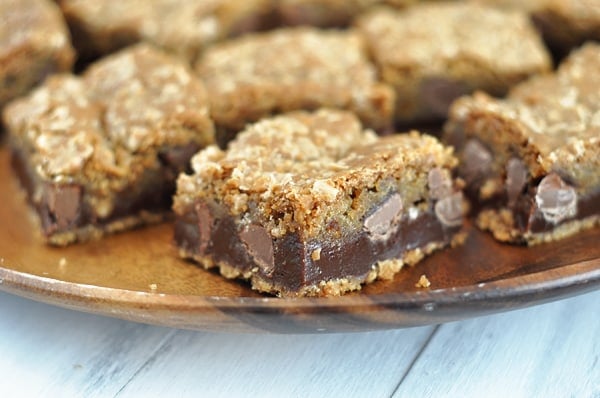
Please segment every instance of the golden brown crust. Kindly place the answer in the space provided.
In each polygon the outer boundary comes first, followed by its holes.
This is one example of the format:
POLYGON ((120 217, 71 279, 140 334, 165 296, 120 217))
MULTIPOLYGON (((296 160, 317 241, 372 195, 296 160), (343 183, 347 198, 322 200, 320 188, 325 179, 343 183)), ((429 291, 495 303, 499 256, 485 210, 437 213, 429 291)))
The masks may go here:
POLYGON ((346 109, 356 112, 366 125, 376 129, 383 130, 391 126, 394 100, 392 89, 378 82, 375 69, 368 61, 360 37, 353 32, 323 31, 312 28, 280 29, 267 33, 251 35, 214 46, 207 51, 196 66, 197 71, 206 84, 211 101, 211 112, 217 126, 232 130, 239 131, 247 124, 274 113, 303 109, 314 109, 322 106, 346 109))

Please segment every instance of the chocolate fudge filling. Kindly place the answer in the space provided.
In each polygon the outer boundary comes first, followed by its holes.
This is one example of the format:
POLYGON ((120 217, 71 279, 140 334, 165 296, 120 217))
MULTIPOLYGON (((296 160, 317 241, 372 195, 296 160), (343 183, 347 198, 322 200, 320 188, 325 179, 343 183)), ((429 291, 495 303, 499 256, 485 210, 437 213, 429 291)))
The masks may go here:
POLYGON ((95 213, 92 207, 85 200, 85 187, 76 183, 53 183, 49 182, 42 185, 42 192, 36 194, 35 189, 39 185, 36 181, 37 175, 29 168, 22 152, 17 150, 12 151, 11 164, 21 184, 27 192, 31 203, 40 217, 43 234, 47 236, 57 233, 64 232, 88 225, 105 226, 121 218, 144 211, 160 213, 167 213, 171 207, 173 193, 175 189, 175 176, 189 168, 189 158, 200 148, 196 143, 183 146, 167 148, 159 152, 158 157, 160 168, 152 170, 147 170, 139 180, 139 184, 134 187, 118 192, 114 200, 114 208, 109 215, 102 217, 95 213))
MULTIPOLYGON (((175 226, 175 242, 189 256, 196 258, 208 258, 216 263, 226 263, 245 273, 254 270, 261 279, 268 280, 284 291, 293 292, 321 281, 343 277, 355 277, 364 278, 378 261, 399 258, 408 251, 424 247, 432 242, 448 244, 462 225, 462 209, 455 204, 441 206, 442 220, 434 209, 414 215, 410 213, 400 216, 401 205, 399 195, 393 194, 375 207, 365 219, 361 230, 349 232, 339 231, 340 238, 307 241, 297 233, 289 233, 282 237, 273 239, 262 226, 255 224, 239 228, 223 206, 213 202, 200 201, 182 217, 177 220, 175 226), (444 220, 452 220, 448 225, 444 220)), ((452 197, 448 201, 462 201, 462 197, 452 197)), ((330 229, 339 229, 338 225, 332 224, 330 229)), ((442 199, 436 203, 446 203, 442 199)))

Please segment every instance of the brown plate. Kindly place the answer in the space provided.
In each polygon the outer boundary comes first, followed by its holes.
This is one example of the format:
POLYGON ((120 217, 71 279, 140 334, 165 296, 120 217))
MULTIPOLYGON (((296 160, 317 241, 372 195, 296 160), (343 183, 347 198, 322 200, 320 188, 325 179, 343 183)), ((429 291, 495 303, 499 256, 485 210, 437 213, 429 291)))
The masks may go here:
POLYGON ((282 299, 260 295, 241 282, 229 281, 177 258, 172 242, 172 225, 165 224, 112 236, 99 241, 62 248, 52 248, 43 244, 17 183, 10 173, 6 148, 0 148, 0 289, 36 300, 78 310, 160 325, 202 330, 295 332, 356 331, 396 328, 437 323, 528 306, 600 288, 600 227, 560 242, 529 248, 498 244, 485 234, 470 228, 465 246, 440 251, 414 267, 408 267, 400 272, 393 281, 379 281, 365 287, 362 291, 335 298, 282 299), (429 289, 416 288, 415 283, 423 273, 432 281, 429 289))

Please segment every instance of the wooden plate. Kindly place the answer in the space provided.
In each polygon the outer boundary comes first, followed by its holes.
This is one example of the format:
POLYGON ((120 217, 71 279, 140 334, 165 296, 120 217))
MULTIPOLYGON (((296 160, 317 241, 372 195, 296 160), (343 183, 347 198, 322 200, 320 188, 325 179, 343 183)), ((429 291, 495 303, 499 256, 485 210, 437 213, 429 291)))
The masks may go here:
POLYGON ((379 281, 358 292, 337 298, 282 299, 260 295, 241 282, 229 281, 177 258, 172 243, 172 225, 165 224, 112 236, 99 241, 62 248, 54 248, 43 245, 17 182, 10 173, 6 148, 0 148, 0 289, 37 300, 73 309, 159 325, 201 330, 224 331, 287 332, 358 331, 395 328, 438 323, 523 307, 597 289, 600 285, 600 227, 561 242, 529 248, 498 244, 485 234, 470 228, 465 246, 439 252, 417 265, 402 270, 393 281, 379 281), (416 288, 415 283, 423 273, 432 281, 429 289, 416 288))

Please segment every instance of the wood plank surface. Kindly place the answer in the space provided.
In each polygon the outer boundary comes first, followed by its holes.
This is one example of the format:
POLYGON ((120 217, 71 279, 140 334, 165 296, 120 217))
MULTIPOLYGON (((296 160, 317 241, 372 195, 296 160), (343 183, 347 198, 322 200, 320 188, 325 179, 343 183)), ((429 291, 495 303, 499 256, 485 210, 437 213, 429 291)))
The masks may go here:
POLYGON ((156 359, 123 389, 121 396, 133 397, 140 396, 164 397, 173 392, 173 386, 180 386, 177 396, 195 396, 200 390, 205 397, 338 397, 358 396, 389 397, 393 391, 398 379, 408 368, 432 332, 433 327, 422 327, 412 329, 356 334, 300 335, 255 335, 213 334, 180 331, 171 338, 166 347, 156 359), (172 366, 179 363, 186 366, 172 366))
POLYGON ((75 312, 0 293, 0 397, 113 397, 165 340, 176 330, 138 324, 120 320, 75 312))
POLYGON ((443 325, 439 329, 396 391, 394 397, 414 397, 417 390, 420 396, 469 397, 585 397, 600 398, 600 291, 590 294, 534 308, 443 325))
POLYGON ((160 396, 247 397, 255 396, 402 397, 440 396, 459 397, 600 397, 600 291, 532 308, 443 325, 368 333, 295 335, 213 333, 178 330, 140 324, 67 310, 0 293, 0 397, 156 397, 160 396))

